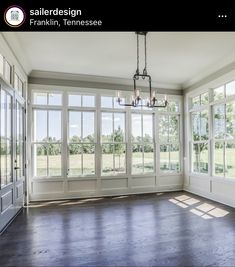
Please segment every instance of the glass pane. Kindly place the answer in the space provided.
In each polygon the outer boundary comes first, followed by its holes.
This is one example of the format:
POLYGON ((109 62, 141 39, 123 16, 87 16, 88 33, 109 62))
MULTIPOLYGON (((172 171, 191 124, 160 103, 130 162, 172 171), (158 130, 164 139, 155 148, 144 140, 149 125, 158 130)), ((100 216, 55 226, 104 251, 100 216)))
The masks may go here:
POLYGON ((6 117, 7 107, 6 98, 6 94, 4 90, 1 90, 1 117, 0 124, 1 122, 0 126, 1 125, 0 129, 1 137, 6 137, 6 117))
POLYGON ((95 145, 91 144, 84 144, 83 147, 83 175, 94 175, 95 173, 95 145))
POLYGON ((46 141, 47 139, 47 111, 43 110, 34 110, 34 140, 37 141, 46 141))
POLYGON ((228 102, 226 105, 226 126, 227 130, 226 137, 227 141, 229 139, 234 139, 235 137, 235 102, 228 102))
POLYGON ((114 159, 115 169, 114 167, 115 173, 125 173, 126 171, 126 146, 123 144, 114 144, 114 159))
POLYGON ((214 159, 214 174, 217 176, 224 176, 224 150, 223 143, 221 142, 215 142, 214 159))
POLYGON ((113 138, 114 142, 124 142, 125 138, 125 114, 123 113, 114 113, 114 129, 113 138))
POLYGON ((208 117, 208 111, 206 110, 202 112, 201 111, 200 118, 200 132, 201 140, 208 140, 209 136, 209 132, 208 117))
POLYGON ((113 103, 112 105, 113 98, 111 97, 106 96, 102 96, 101 99, 101 107, 104 108, 112 108, 113 107, 113 103))
POLYGON ((169 118, 169 142, 178 142, 179 140, 179 116, 177 115, 170 115, 169 118))
POLYGON ((194 172, 200 172, 200 146, 199 144, 193 144, 192 162, 193 166, 192 165, 193 171, 194 172))
POLYGON ((214 134, 215 138, 219 139, 223 139, 225 134, 225 105, 214 106, 214 134))
POLYGON ((61 145, 59 144, 48 144, 48 175, 49 177, 54 176, 61 176, 61 145))
POLYGON ((61 105, 62 103, 62 94, 58 93, 60 94, 54 93, 48 93, 48 104, 51 105, 61 105))
POLYGON ((3 75, 3 71, 4 59, 2 55, 0 53, 0 74, 3 75))
POLYGON ((143 142, 152 142, 153 140, 153 115, 143 115, 143 142))
POLYGON ((94 142, 94 112, 83 112, 82 116, 83 120, 83 142, 90 142, 88 143, 94 142))
POLYGON ((11 182, 12 182, 12 153, 11 142, 7 140, 6 146, 7 152, 7 167, 6 165, 7 171, 7 184, 11 182))
POLYGON ((193 140, 196 141, 200 140, 200 112, 193 112, 192 115, 192 128, 193 140))
POLYGON ((215 89, 214 88, 213 94, 214 92, 214 100, 219 100, 224 98, 225 97, 224 92, 224 86, 221 86, 219 87, 215 89))
POLYGON ((169 128, 168 130, 169 124, 169 116, 167 115, 159 115, 159 129, 158 127, 159 133, 159 138, 161 143, 168 143, 168 132, 169 128))
POLYGON ((206 93, 202 94, 201 95, 201 105, 205 105, 209 103, 209 95, 207 91, 206 93))
POLYGON ((107 113, 103 112, 102 115, 102 142, 108 142, 113 141, 113 114, 111 113, 107 113))
POLYGON ((68 105, 71 106, 77 107, 81 107, 81 95, 73 94, 69 94, 68 105))
POLYGON ((139 114, 132 114, 132 141, 135 142, 142 142, 142 130, 141 115, 139 114))
POLYGON ((75 111, 70 111, 69 114, 69 141, 72 142, 81 142, 81 112, 75 111))
POLYGON ((17 180, 21 178, 23 175, 23 142, 17 142, 16 145, 16 154, 17 160, 16 165, 19 169, 16 170, 16 178, 17 180))
POLYGON ((173 100, 169 100, 168 108, 167 109, 171 112, 179 112, 179 103, 178 102, 173 100))
POLYGON ((177 145, 175 144, 170 146, 171 149, 170 154, 170 170, 174 172, 179 172, 180 170, 180 152, 179 145, 177 145))
POLYGON ((60 141, 61 139, 61 111, 54 111, 50 110, 49 113, 49 126, 48 141, 60 141))
POLYGON ((234 95, 235 93, 235 81, 233 81, 227 84, 226 85, 226 97, 229 96, 234 95))
POLYGON ((82 149, 81 144, 70 144, 69 147, 69 170, 68 174, 70 177, 74 177, 82 175, 82 149))
POLYGON ((150 173, 148 172, 153 173, 154 171, 154 146, 151 144, 145 144, 144 147, 144 172, 147 173, 145 172, 150 173))
POLYGON ((11 96, 7 94, 7 116, 6 120, 7 119, 6 123, 7 125, 6 124, 7 131, 7 135, 6 133, 7 138, 11 138, 12 134, 11 127, 12 121, 11 116, 12 118, 11 114, 12 110, 11 103, 11 96))
POLYGON ((47 105, 47 93, 38 92, 34 92, 36 93, 33 93, 33 102, 34 104, 43 105, 47 105))
POLYGON ((225 175, 226 177, 235 178, 235 143, 227 143, 226 150, 226 168, 225 175))
POLYGON ((5 62, 5 75, 4 75, 7 82, 11 83, 11 68, 10 64, 6 61, 5 62))
POLYGON ((104 144, 106 145, 102 145, 102 175, 112 175, 114 171, 113 160, 113 151, 114 149, 113 144, 104 144))
POLYGON ((34 176, 41 177, 47 176, 47 149, 45 145, 34 145, 34 176))
POLYGON ((198 144, 200 148, 200 173, 208 173, 208 144, 206 143, 201 143, 199 144, 198 144))
POLYGON ((143 149, 142 145, 136 144, 135 143, 132 147, 132 174, 133 174, 143 173, 143 152, 142 154, 143 149))
POLYGON ((160 170, 163 171, 169 171, 170 169, 170 160, 169 145, 160 145, 160 170))
POLYGON ((3 186, 7 184, 7 146, 6 141, 5 139, 1 139, 1 186, 3 186))
POLYGON ((192 104, 193 108, 200 106, 200 96, 200 95, 193 98, 192 99, 192 104))
POLYGON ((82 106, 85 107, 94 107, 95 105, 95 97, 93 96, 87 96, 83 95, 82 98, 82 106))

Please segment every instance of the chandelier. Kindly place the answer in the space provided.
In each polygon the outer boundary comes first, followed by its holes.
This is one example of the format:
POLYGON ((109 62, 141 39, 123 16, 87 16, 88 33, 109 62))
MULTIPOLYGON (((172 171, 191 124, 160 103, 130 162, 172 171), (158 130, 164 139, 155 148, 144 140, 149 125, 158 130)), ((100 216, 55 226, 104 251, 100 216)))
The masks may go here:
POLYGON ((120 96, 120 92, 117 93, 117 102, 118 102, 120 106, 143 107, 153 108, 158 107, 167 107, 168 103, 166 96, 165 94, 165 96, 163 104, 159 104, 159 102, 156 96, 156 91, 152 91, 151 82, 151 77, 147 72, 147 55, 146 42, 146 38, 147 32, 136 32, 137 38, 137 68, 135 73, 133 77, 134 84, 133 95, 132 95, 130 103, 122 103, 123 99, 120 96), (140 90, 136 87, 136 82, 142 78, 143 80, 147 79, 148 80, 149 88, 149 97, 144 102, 140 94, 140 90), (139 35, 144 36, 144 53, 145 65, 142 73, 140 73, 139 68, 139 35))

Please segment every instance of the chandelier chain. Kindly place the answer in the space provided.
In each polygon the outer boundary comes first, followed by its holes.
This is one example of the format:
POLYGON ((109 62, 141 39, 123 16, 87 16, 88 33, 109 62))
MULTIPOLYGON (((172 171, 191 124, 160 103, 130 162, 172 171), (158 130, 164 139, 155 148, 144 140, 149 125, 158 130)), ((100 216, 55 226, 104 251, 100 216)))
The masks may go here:
POLYGON ((123 99, 120 97, 120 93, 118 91, 117 96, 117 102, 122 106, 132 107, 136 107, 161 108, 166 108, 168 105, 168 103, 166 95, 163 103, 159 103, 159 102, 156 95, 156 90, 152 92, 151 77, 147 72, 147 37, 146 39, 147 32, 136 32, 137 38, 137 67, 136 72, 133 77, 134 85, 133 91, 133 95, 132 95, 129 103, 125 103, 123 99), (140 78, 149 80, 148 81, 149 89, 149 96, 150 97, 145 100, 141 97, 140 90, 141 89, 137 89, 137 82, 140 78), (139 60, 140 62, 139 53, 139 35, 144 35, 144 63, 145 65, 142 73, 139 72, 139 60))
POLYGON ((147 75, 147 47, 146 49, 147 44, 146 37, 146 33, 145 35, 145 39, 144 37, 145 45, 145 68, 144 69, 145 73, 143 73, 147 75))
POLYGON ((137 34, 137 68, 136 73, 139 74, 139 34, 137 34))

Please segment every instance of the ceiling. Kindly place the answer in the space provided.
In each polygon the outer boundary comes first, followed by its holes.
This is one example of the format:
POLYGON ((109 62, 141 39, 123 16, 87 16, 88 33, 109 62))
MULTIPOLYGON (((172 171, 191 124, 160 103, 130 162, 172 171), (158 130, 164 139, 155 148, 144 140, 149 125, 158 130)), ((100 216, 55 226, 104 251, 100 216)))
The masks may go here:
MULTIPOLYGON (((136 36, 134 32, 17 32, 3 34, 12 48, 19 57, 27 59, 29 66, 29 71, 38 70, 107 77, 110 78, 131 79, 136 69, 136 36), (11 41, 14 34, 15 42, 11 41)), ((147 37, 148 71, 151 76, 154 83, 163 87, 175 89, 180 88, 184 88, 214 72, 232 62, 235 61, 235 32, 148 32, 147 37)), ((140 48, 141 57, 143 54, 143 43, 140 48)))

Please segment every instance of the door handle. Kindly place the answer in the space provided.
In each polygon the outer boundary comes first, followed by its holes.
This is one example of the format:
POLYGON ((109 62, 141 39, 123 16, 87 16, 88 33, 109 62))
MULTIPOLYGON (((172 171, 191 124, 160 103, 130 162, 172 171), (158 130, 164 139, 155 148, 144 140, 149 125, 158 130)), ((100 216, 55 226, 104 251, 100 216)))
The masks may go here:
POLYGON ((14 167, 14 170, 16 170, 20 169, 20 167, 14 167))

